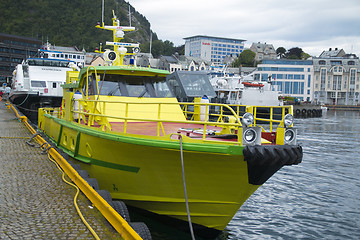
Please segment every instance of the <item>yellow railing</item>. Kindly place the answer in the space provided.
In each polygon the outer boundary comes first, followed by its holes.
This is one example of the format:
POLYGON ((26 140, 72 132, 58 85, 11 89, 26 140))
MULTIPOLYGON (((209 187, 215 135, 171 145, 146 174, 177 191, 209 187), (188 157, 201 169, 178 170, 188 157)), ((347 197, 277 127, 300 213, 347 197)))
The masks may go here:
MULTIPOLYGON (((217 118, 216 122, 221 121, 226 117, 231 117, 234 113, 241 119, 243 115, 247 112, 253 113, 254 118, 254 122, 252 126, 261 126, 264 132, 265 130, 263 125, 268 125, 269 131, 272 132, 276 126, 280 124, 284 118, 287 113, 293 114, 293 105, 279 106, 257 106, 239 105, 235 105, 227 104, 229 105, 219 104, 207 104, 216 108, 211 109, 209 115, 211 117, 213 117, 213 121, 217 118), (229 107, 234 111, 228 112, 229 107), (228 106, 225 108, 222 106, 228 106)), ((194 120, 195 112, 188 109, 188 105, 183 105, 182 109, 186 117, 190 120, 194 120)))
MULTIPOLYGON (((227 105, 223 104, 203 103, 180 103, 176 102, 172 103, 156 102, 138 102, 120 101, 98 100, 94 100, 74 99, 74 101, 84 102, 88 103, 79 105, 86 105, 90 106, 96 104, 102 108, 101 110, 90 107, 89 108, 77 111, 71 110, 72 114, 77 113, 81 116, 85 117, 85 115, 89 116, 85 123, 89 126, 94 124, 88 119, 93 119, 98 122, 99 126, 108 121, 108 119, 119 119, 124 121, 123 133, 127 133, 128 121, 134 121, 157 122, 157 136, 165 135, 165 130, 163 124, 165 122, 173 123, 196 124, 203 126, 203 140, 205 140, 207 126, 214 126, 226 128, 238 129, 242 127, 240 120, 241 116, 236 115, 235 111, 227 105), (207 119, 211 116, 216 116, 216 121, 201 121, 199 115, 196 119, 188 120, 162 119, 162 110, 164 105, 173 105, 176 110, 178 105, 187 106, 191 105, 195 108, 205 107, 205 113, 204 118, 207 119), (147 105, 157 105, 157 118, 129 117, 129 105, 142 105, 145 110, 147 105), (123 116, 118 116, 103 114, 106 110, 107 104, 120 104, 125 105, 125 111, 123 112, 123 116), (226 115, 216 114, 209 114, 207 110, 208 110, 210 106, 216 106, 226 110, 231 113, 226 115), (231 122, 224 122, 225 117, 229 118, 230 117, 235 120, 231 122), (99 116, 98 121, 95 119, 99 116), (88 104, 93 103, 95 104, 88 104)), ((238 141, 242 143, 242 137, 238 137, 238 141)), ((198 115, 201 113, 196 111, 194 115, 198 115)), ((107 129, 106 127, 102 127, 103 131, 107 129)), ((77 123, 81 122, 80 116, 77 123)), ((241 130, 237 132, 240 134, 241 130)))
POLYGON ((293 115, 293 106, 291 105, 288 105, 284 106, 246 106, 246 111, 252 113, 254 116, 254 125, 262 126, 260 125, 262 124, 269 124, 269 131, 272 132, 274 127, 276 127, 273 125, 280 125, 283 120, 285 115, 289 113, 293 115), (264 118, 265 115, 268 118, 264 118))
MULTIPOLYGON (((265 133, 265 127, 270 128, 270 132, 283 121, 282 120, 287 113, 293 113, 293 106, 249 106, 231 105, 212 103, 180 103, 176 102, 172 103, 166 102, 137 102, 101 100, 95 100, 73 99, 80 102, 79 106, 88 106, 88 108, 80 107, 78 111, 71 110, 72 114, 77 113, 79 114, 78 124, 83 119, 84 123, 89 126, 93 125, 95 120, 100 125, 102 130, 111 130, 111 126, 108 119, 119 119, 124 122, 123 133, 127 133, 129 121, 134 121, 157 122, 156 136, 165 136, 164 122, 174 123, 195 124, 202 125, 203 129, 203 141, 206 137, 206 130, 208 126, 213 126, 222 127, 224 133, 225 131, 234 133, 242 127, 241 121, 242 115, 246 112, 251 112, 254 116, 254 122, 251 126, 260 126, 265 133), (138 117, 129 117, 130 105, 142 105, 143 109, 147 109, 146 105, 156 105, 157 112, 153 114, 154 118, 138 117), (165 105, 173 105, 176 112, 180 105, 186 120, 171 119, 164 119, 162 112, 165 105), (116 104, 123 105, 123 109, 122 116, 117 116, 105 114, 109 104, 116 104), (203 119, 200 119, 201 113, 203 119)), ((242 143, 241 131, 237 131, 238 138, 238 142, 242 143)), ((56 111, 52 114, 56 115, 56 111)), ((59 113, 57 117, 61 117, 59 113)))

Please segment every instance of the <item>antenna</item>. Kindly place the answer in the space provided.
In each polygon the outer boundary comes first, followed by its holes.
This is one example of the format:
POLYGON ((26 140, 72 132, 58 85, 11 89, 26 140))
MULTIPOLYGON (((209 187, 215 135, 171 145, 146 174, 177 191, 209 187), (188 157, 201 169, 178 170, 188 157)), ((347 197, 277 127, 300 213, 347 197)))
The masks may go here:
POLYGON ((129 6, 129 25, 131 28, 131 16, 130 3, 129 6))
POLYGON ((104 27, 104 0, 102 0, 102 24, 104 27))

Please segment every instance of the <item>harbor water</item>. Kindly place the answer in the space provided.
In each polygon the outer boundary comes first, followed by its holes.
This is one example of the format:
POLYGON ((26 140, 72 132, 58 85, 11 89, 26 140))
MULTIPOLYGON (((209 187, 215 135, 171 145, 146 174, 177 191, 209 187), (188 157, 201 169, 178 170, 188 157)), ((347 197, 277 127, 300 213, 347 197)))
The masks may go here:
MULTIPOLYGON (((304 155, 302 163, 296 166, 285 166, 273 176, 250 197, 236 214, 225 230, 217 239, 257 239, 360 239, 360 112, 350 111, 330 111, 319 118, 296 119, 294 124, 298 132, 298 141, 303 147, 304 155)), ((158 223, 147 221, 147 225, 151 228, 153 239, 157 240, 164 239, 174 240, 191 239, 190 235, 166 227, 158 223)), ((196 237, 197 240, 202 238, 196 237)))
POLYGON ((298 143, 302 144, 304 153, 303 162, 297 166, 284 167, 271 178, 251 196, 238 212, 228 226, 229 235, 227 239, 360 239, 360 112, 348 111, 328 111, 322 118, 295 119, 295 126, 298 130, 298 143))

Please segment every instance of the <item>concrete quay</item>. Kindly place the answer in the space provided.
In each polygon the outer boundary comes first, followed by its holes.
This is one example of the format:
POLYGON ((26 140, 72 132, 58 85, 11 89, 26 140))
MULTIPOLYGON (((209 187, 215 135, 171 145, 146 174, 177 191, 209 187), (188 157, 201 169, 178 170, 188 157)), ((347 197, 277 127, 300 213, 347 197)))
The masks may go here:
MULTIPOLYGON (((13 112, 5 107, 4 102, 0 102, 0 239, 94 239, 94 237, 81 220, 74 206, 74 197, 76 193, 76 189, 62 181, 62 174, 46 155, 41 154, 40 148, 36 148, 29 146, 26 142, 31 135, 27 128, 20 122, 16 118, 13 112)), ((91 202, 80 192, 77 202, 80 209, 85 219, 98 235, 102 239, 121 239, 120 235, 115 230, 95 207, 91 207, 91 202)))

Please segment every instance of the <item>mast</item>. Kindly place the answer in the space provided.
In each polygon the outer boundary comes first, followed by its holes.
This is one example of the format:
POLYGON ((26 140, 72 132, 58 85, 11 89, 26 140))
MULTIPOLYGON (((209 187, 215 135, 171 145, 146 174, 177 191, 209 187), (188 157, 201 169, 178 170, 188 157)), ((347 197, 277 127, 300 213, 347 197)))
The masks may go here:
POLYGON ((101 23, 103 27, 104 25, 104 0, 102 0, 102 22, 101 23))
POLYGON ((126 54, 127 55, 133 55, 139 52, 140 52, 139 44, 131 43, 126 43, 120 42, 124 37, 124 32, 131 31, 135 31, 135 27, 127 26, 121 26, 119 20, 115 14, 113 9, 113 19, 112 17, 113 24, 111 25, 105 25, 103 21, 102 25, 98 24, 95 28, 98 28, 113 31, 113 40, 112 42, 106 41, 106 45, 111 46, 113 46, 114 50, 112 51, 107 49, 104 53, 104 58, 109 64, 120 66, 118 65, 123 65, 123 60, 126 54), (127 53, 127 48, 132 48, 132 53, 127 53))

